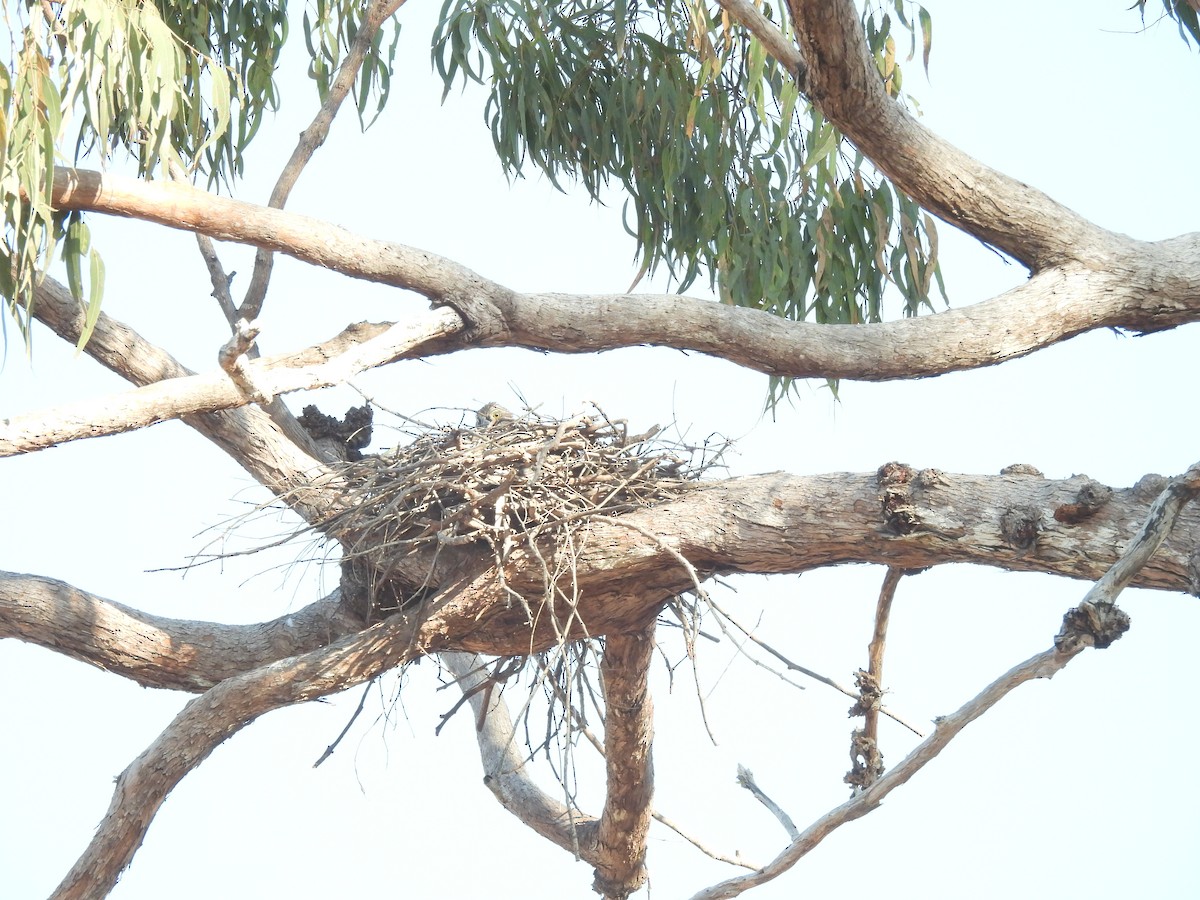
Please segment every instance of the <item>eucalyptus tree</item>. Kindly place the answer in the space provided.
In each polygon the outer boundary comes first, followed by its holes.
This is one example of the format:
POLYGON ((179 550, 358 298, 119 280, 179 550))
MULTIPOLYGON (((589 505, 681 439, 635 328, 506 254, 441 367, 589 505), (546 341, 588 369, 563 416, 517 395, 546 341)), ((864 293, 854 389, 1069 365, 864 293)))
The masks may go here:
MULTIPOLYGON (((288 406, 283 396, 345 382, 367 369, 491 346, 567 354, 645 345, 696 351, 769 375, 767 406, 786 401, 799 379, 880 381, 931 376, 1013 360, 1089 330, 1161 331, 1200 319, 1200 248, 1195 234, 1147 243, 1099 227, 1037 190, 976 161, 922 125, 906 87, 930 60, 934 23, 920 5, 792 1, 786 9, 748 3, 446 0, 431 40, 431 61, 447 93, 476 81, 499 163, 511 178, 531 171, 601 202, 620 195, 639 270, 626 294, 521 293, 428 250, 376 239, 284 208, 348 97, 366 134, 391 97, 402 1, 315 3, 299 14, 283 5, 72 1, 9 8, 12 53, 1 73, 6 267, 0 273, 14 346, 47 329, 133 384, 132 389, 3 420, 0 453, 10 456, 179 419, 212 442, 342 554, 341 583, 325 597, 268 623, 236 625, 155 617, 40 573, 0 576, 0 631, 148 685, 198 694, 121 776, 102 824, 54 896, 104 896, 131 861, 168 793, 226 739, 268 711, 340 692, 436 654, 473 707, 488 786, 502 804, 540 836, 587 862, 602 896, 627 897, 645 884, 652 807, 652 712, 646 685, 661 617, 678 615, 690 656, 704 615, 737 629, 707 593, 706 579, 733 573, 790 573, 862 561, 888 566, 868 662, 850 691, 864 723, 852 734, 851 798, 803 830, 778 810, 790 841, 775 859, 696 895, 729 898, 785 872, 835 828, 869 812, 1011 689, 1059 670, 1086 648, 1110 646, 1130 625, 1114 600, 1126 584, 1196 593, 1200 518, 1184 508, 1200 487, 1200 468, 1117 491, 1083 476, 1055 481, 1022 464, 990 476, 962 476, 890 462, 867 474, 696 479, 695 447, 665 444, 600 414, 560 422, 490 407, 387 453, 371 452, 371 405, 336 415, 288 406), (885 770, 877 740, 888 607, 902 575, 953 561, 1095 581, 1045 650, 1011 669, 934 728, 902 763, 885 770), (197 373, 104 310, 103 234, 88 227, 108 215, 194 232, 230 335, 214 371, 197 373), (428 312, 399 322, 356 323, 313 347, 259 349, 260 324, 278 254, 429 300, 428 312), (542 790, 531 777, 500 688, 523 672, 551 691, 552 720, 570 734, 592 736, 605 759, 605 800, 594 814, 542 790), (299 29, 320 105, 262 205, 238 198, 251 146, 262 140, 280 100, 285 43, 299 29), (946 307, 937 230, 948 223, 1029 270, 1022 286, 970 307, 946 307), (246 291, 238 297, 214 239, 257 249, 246 291), (635 293, 644 275, 669 279, 678 294, 635 293), (583 711, 588 701, 605 728, 596 738, 583 711), (46 272, 60 255, 66 284, 46 272), (706 282, 716 300, 685 295, 706 282)), ((1194 7, 1164 0, 1164 11, 1188 43, 1200 40, 1194 7)), ((813 675, 759 641, 778 664, 813 675)))

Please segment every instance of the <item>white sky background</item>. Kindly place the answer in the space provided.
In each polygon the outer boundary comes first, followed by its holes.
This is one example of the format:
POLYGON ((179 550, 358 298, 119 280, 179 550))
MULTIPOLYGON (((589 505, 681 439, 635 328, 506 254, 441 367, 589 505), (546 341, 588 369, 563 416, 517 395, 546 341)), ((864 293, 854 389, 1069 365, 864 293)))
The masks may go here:
MULTIPOLYGON (((1123 599, 1134 629, 1108 652, 1086 652, 1055 680, 1021 687, 870 816, 836 832, 790 874, 748 896, 843 898, 868 890, 884 897, 1193 897, 1200 893, 1198 800, 1190 750, 1200 737, 1186 692, 1200 615, 1195 598, 1131 590, 1123 599)), ((695 438, 715 432, 740 438, 731 473, 871 471, 890 459, 957 472, 994 473, 1011 462, 1034 463, 1051 478, 1083 473, 1120 488, 1149 472, 1177 474, 1195 460, 1200 436, 1194 403, 1200 331, 1193 326, 1144 339, 1097 332, 1004 366, 913 383, 843 384, 840 405, 815 385, 773 420, 759 418, 767 378, 700 356, 645 348, 577 358, 493 350, 394 366, 360 381, 382 404, 405 412, 515 401, 510 383, 543 413, 574 412, 591 400, 638 429, 674 419, 695 438)), ((484 788, 469 715, 457 716, 436 740, 432 732, 456 691, 433 692, 436 668, 427 661, 411 671, 390 723, 379 720, 397 683, 387 679, 336 754, 316 771, 310 766, 343 727, 361 692, 270 714, 225 743, 169 797, 113 898, 297 896, 589 897, 591 872, 502 811, 484 788)), ((989 164, 1030 183, 1100 224, 1149 240, 1196 230, 1197 60, 1166 22, 1144 35, 1124 2, 987 6, 929 1, 936 36, 929 84, 914 61, 905 73, 931 127, 989 164)), ((439 107, 440 84, 428 68, 428 38, 439 3, 406 5, 400 64, 388 110, 364 140, 348 109, 294 192, 289 209, 448 256, 518 290, 621 292, 635 271, 617 207, 597 209, 535 181, 507 187, 494 158, 477 88, 439 107)), ((51 576, 157 614, 251 623, 307 604, 334 584, 314 570, 280 573, 288 552, 174 574, 146 570, 183 565, 220 524, 265 493, 211 445, 177 422, 133 434, 77 443, 0 464, 5 509, 1 568, 51 576)), ((849 700, 816 683, 800 693, 739 659, 728 642, 703 646, 702 681, 718 747, 705 736, 685 667, 671 689, 657 666, 657 807, 714 847, 765 863, 786 841, 780 826, 733 782, 740 761, 802 827, 847 797, 849 700)), ((0 898, 48 895, 86 844, 111 799, 112 781, 190 697, 153 690, 13 640, 0 648, 0 898)), ((891 707, 917 722, 950 712, 1009 667, 1046 647, 1087 583, 957 566, 903 581, 893 614, 885 671, 891 707)), ((90 223, 109 267, 105 309, 198 370, 210 370, 227 333, 191 235, 93 216, 90 223)), ((858 567, 778 579, 741 578, 726 603, 795 660, 844 681, 863 663, 882 568, 858 567)), ((423 300, 278 259, 260 340, 269 354, 328 338, 348 322, 420 314, 423 300)), ((0 417, 122 388, 123 383, 40 328, 31 364, 12 340, 0 381, 0 417)), ((240 197, 261 202, 316 105, 314 89, 282 73, 284 109, 259 138, 240 197)), ((953 305, 965 306, 1019 283, 1025 273, 942 227, 944 270, 953 305)), ((651 896, 677 898, 733 874, 656 825, 650 842, 651 896)), ((885 720, 882 749, 893 766, 916 741, 885 720)), ((222 248, 239 296, 252 269, 250 250, 222 248)), ((338 415, 357 398, 345 390, 315 398, 338 415)), ((289 71, 302 73, 303 38, 296 30, 289 71)), ((582 789, 585 808, 599 810, 599 784, 582 789)), ((662 631, 669 657, 680 656, 676 634, 662 631)))

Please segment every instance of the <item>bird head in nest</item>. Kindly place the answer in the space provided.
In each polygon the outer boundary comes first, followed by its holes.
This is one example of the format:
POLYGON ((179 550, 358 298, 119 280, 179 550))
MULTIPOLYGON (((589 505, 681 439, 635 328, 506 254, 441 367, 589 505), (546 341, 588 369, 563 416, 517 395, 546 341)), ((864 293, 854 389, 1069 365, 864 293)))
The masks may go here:
POLYGON ((502 422, 511 422, 515 420, 514 414, 502 405, 490 401, 477 411, 477 426, 485 428, 490 427, 502 422))

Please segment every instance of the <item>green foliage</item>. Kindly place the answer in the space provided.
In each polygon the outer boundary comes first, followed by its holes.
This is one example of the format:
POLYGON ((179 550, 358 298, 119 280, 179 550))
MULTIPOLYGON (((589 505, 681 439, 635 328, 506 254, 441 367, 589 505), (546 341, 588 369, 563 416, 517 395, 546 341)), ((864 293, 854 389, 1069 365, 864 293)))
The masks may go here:
MULTIPOLYGON (((1200 13, 1194 0, 1161 0, 1163 8, 1163 14, 1176 22, 1181 39, 1188 45, 1194 44, 1200 49, 1200 13)), ((1146 13, 1146 0, 1136 0, 1134 6, 1139 12, 1144 24, 1146 13)))
MULTIPOLYGON (((320 98, 324 102, 331 88, 339 66, 362 26, 367 12, 367 6, 359 0, 317 0, 312 8, 306 8, 303 19, 305 40, 311 59, 308 75, 316 82, 320 98)), ((375 32, 367 58, 357 74, 353 94, 361 127, 366 130, 382 111, 390 95, 391 73, 400 34, 400 22, 393 19, 375 32), (375 102, 373 110, 369 112, 372 98, 375 102), (386 41, 389 30, 391 34, 390 44, 386 41)))
MULTIPOLYGON (((530 164, 559 187, 576 180, 598 201, 612 185, 626 193, 626 227, 635 240, 643 271, 664 267, 682 291, 704 274, 723 302, 761 309, 790 319, 845 324, 880 320, 888 287, 899 295, 906 316, 928 306, 932 280, 940 282, 934 222, 850 148, 836 128, 803 101, 792 78, 747 31, 699 0, 445 0, 432 57, 447 92, 462 78, 490 86, 485 113, 500 160, 509 176, 520 176, 530 164)), ((896 53, 891 14, 875 7, 865 20, 869 42, 889 92, 901 97, 902 69, 896 53)), ((926 62, 932 36, 927 13, 918 7, 919 30, 900 2, 892 4, 896 21, 911 34, 915 53, 918 29, 926 62)))
POLYGON ((133 159, 143 177, 160 170, 163 160, 181 158, 189 170, 206 173, 210 183, 242 172, 242 152, 255 134, 264 111, 278 106, 272 71, 286 34, 285 8, 262 0, 211 6, 173 0, 150 4, 135 0, 74 0, 64 4, 5 7, 14 54, 0 77, 0 189, 4 215, 4 250, 11 266, 0 266, 0 291, 24 333, 32 305, 33 287, 64 235, 63 251, 73 294, 83 303, 81 259, 89 259, 88 333, 98 314, 104 267, 78 217, 57 223, 50 208, 55 161, 77 161, 95 151, 106 160, 120 147, 133 159))

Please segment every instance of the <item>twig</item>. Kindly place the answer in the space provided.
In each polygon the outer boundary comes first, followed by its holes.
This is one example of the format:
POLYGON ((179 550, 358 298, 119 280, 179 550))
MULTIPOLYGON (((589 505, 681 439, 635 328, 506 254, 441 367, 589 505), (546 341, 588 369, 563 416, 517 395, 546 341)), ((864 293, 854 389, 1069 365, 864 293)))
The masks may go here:
MULTIPOLYGON (((240 316, 230 294, 232 281, 237 272, 225 273, 211 239, 203 233, 196 232, 197 244, 208 271, 213 289, 211 294, 216 300, 230 327, 234 329, 240 316)), ((168 163, 168 174, 173 181, 184 184, 189 184, 188 176, 180 163, 177 154, 172 153, 168 163)), ((257 358, 257 348, 251 348, 251 358, 257 358)))
POLYGON ((335 752, 336 748, 344 738, 364 708, 367 697, 374 683, 369 681, 364 689, 357 707, 336 739, 331 743, 314 763, 313 768, 317 768, 335 752))
MULTIPOLYGON (((787 668, 826 685, 853 699, 858 699, 860 695, 857 691, 830 678, 792 661, 772 646, 756 636, 710 597, 707 601, 717 613, 732 624, 752 642, 777 659, 787 668)), ((918 736, 924 738, 925 733, 887 708, 881 706, 879 711, 918 736)))
MULTIPOLYGON (((373 0, 333 81, 324 103, 310 124, 301 135, 291 156, 281 172, 268 202, 269 208, 282 209, 301 173, 317 149, 324 143, 331 125, 342 103, 351 90, 377 32, 385 20, 398 10, 405 0, 373 0)), ((250 283, 240 309, 240 316, 252 320, 259 316, 267 291, 273 266, 273 252, 260 248, 256 254, 255 264, 250 283)))
POLYGON ((739 853, 736 857, 730 857, 712 849, 685 831, 670 819, 658 812, 654 812, 653 817, 656 821, 673 831, 682 838, 703 853, 716 861, 751 870, 756 870, 760 868, 757 864, 742 858, 739 853))
POLYGON ((740 786, 746 789, 777 818, 793 841, 799 840, 800 833, 790 816, 769 797, 757 784, 751 771, 739 763, 737 777, 737 781, 740 786))

